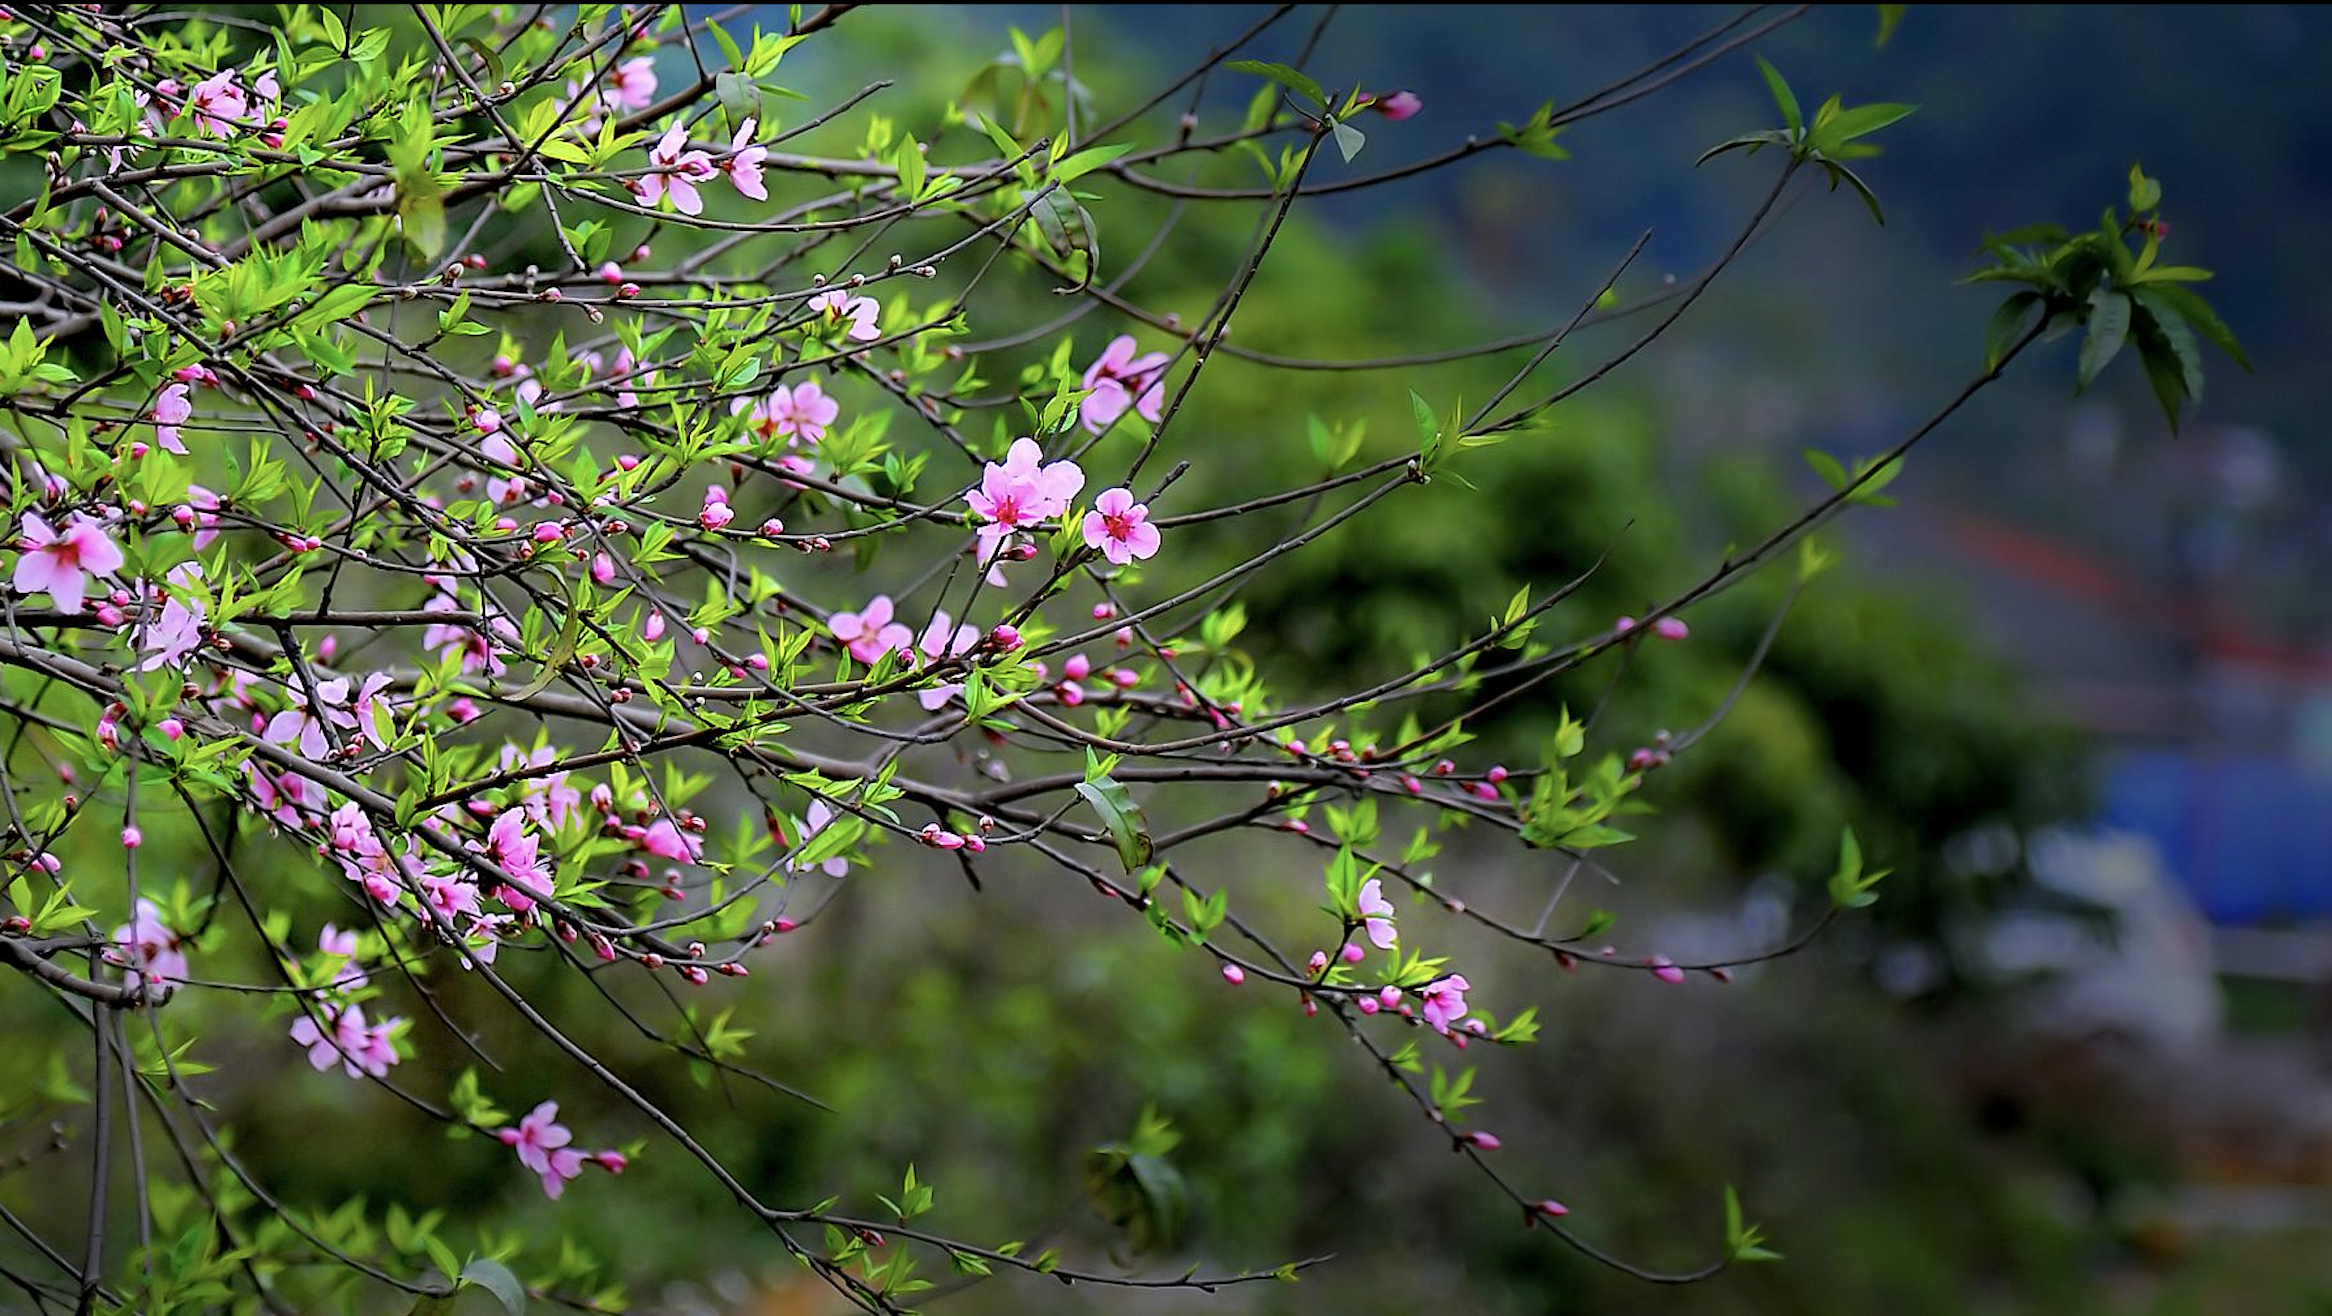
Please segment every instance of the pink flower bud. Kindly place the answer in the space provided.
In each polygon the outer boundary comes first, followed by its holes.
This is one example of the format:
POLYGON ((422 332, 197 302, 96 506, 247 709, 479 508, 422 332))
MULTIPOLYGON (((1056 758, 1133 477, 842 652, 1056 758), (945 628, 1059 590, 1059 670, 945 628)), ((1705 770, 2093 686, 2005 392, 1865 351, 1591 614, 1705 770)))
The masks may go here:
POLYGON ((1682 619, 1674 617, 1664 617, 1653 623, 1653 633, 1663 640, 1673 642, 1685 640, 1689 633, 1687 625, 1682 619))
POLYGON ((1549 1217, 1561 1217, 1569 1214, 1569 1208, 1559 1201, 1550 1198, 1540 1200, 1534 1204, 1534 1209, 1538 1214, 1549 1217))
POLYGON ((1374 1015, 1381 1008, 1376 998, 1364 996, 1359 998, 1356 1003, 1358 1010, 1365 1015, 1374 1015))
POLYGON ((1482 1150, 1498 1150, 1502 1144, 1500 1139, 1493 1134, 1481 1131, 1466 1134, 1463 1140, 1482 1150))
POLYGON ((1311 973, 1317 974, 1325 970, 1329 962, 1327 954, 1324 950, 1314 950, 1308 961, 1308 967, 1311 973))
POLYGON ((535 526, 532 536, 535 541, 541 543, 552 543, 560 541, 564 536, 566 529, 558 522, 542 522, 535 526))
POLYGON ((1022 637, 1016 628, 1008 624, 999 623, 991 630, 988 637, 991 647, 1002 653, 1011 653, 1022 646, 1022 637))
POLYGON ((593 1163, 613 1174, 622 1174, 628 1167, 628 1160, 621 1152, 610 1149, 589 1154, 587 1158, 593 1163))
POLYGON ((1387 119, 1396 122, 1408 119, 1421 111, 1423 102, 1415 93, 1405 90, 1377 96, 1371 108, 1387 119))
POLYGON ((1236 964, 1225 964, 1222 968, 1222 975, 1226 982, 1235 986, 1243 984, 1245 980, 1245 974, 1242 968, 1236 964))
POLYGON ((603 263, 597 270, 597 274, 601 281, 610 284, 616 284, 621 282, 623 278, 623 273, 619 265, 612 261, 603 263))
POLYGON ((1345 964, 1359 964, 1365 957, 1365 951, 1356 943, 1344 943, 1339 950, 1339 956, 1345 964))
POLYGON ((143 839, 141 830, 133 824, 123 827, 120 838, 122 847, 126 850, 134 850, 142 844, 143 839))
POLYGON ((1654 975, 1664 982, 1672 984, 1681 984, 1684 980, 1684 972, 1667 957, 1659 954, 1648 961, 1652 968, 1654 975))
POLYGON ((157 728, 168 740, 177 741, 184 733, 184 724, 177 718, 165 718, 157 724, 157 728))
POLYGON ((1080 682, 1090 674, 1090 661, 1081 654, 1073 654, 1063 662, 1063 674, 1066 679, 1080 682))

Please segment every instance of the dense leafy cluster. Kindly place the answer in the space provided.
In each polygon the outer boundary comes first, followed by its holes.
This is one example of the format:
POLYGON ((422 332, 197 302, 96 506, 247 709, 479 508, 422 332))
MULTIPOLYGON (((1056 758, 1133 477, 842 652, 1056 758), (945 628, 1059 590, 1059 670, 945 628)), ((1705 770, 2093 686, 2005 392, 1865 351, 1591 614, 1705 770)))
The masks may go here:
MULTIPOLYGON (((0 290, 14 319, 0 363, 11 543, 0 708, 10 719, 0 993, 9 1012, 64 1008, 92 1037, 90 1058, 26 1068, 41 1105, 88 1110, 85 1232, 10 1280, 36 1309, 252 1310, 408 1297, 427 1311, 463 1285, 601 1310, 622 1302, 591 1265, 390 1208, 287 1200, 246 1170, 205 1099, 215 1022, 257 1024, 298 1081, 373 1083, 462 1136, 496 1139, 549 1198, 606 1190, 643 1155, 686 1157, 807 1268, 868 1310, 900 1310, 942 1270, 1192 1290, 1298 1272, 1162 1273, 919 1226, 936 1195, 913 1171, 877 1204, 777 1203, 536 1003, 547 980, 583 976, 670 1058, 764 1086, 734 1013, 746 980, 861 882, 921 859, 961 873, 1046 872, 1148 924, 1207 971, 1348 1038, 1526 1223, 1618 1267, 1477 1120, 1468 1050, 1532 1042, 1533 1006, 1483 997, 1436 935, 1450 921, 1661 985, 1788 953, 1876 883, 1849 834, 1824 908, 1786 942, 1695 964, 1611 944, 1609 919, 1557 907, 1572 878, 1635 837, 1643 783, 1713 728, 1626 746, 1565 711, 1538 762, 1510 769, 1471 751, 1477 728, 1570 672, 1692 637, 1683 613, 1772 562, 1820 572, 1810 531, 1895 478, 1902 456, 2031 341, 2020 316, 2089 329, 2083 384, 2133 335, 2167 406, 2201 386, 2187 327, 2234 345, 2158 250, 2158 196, 2131 197, 2149 240, 2133 259, 2116 224, 2038 252, 1998 248, 2019 292, 1981 377, 1892 451, 1831 473, 1835 491, 1652 609, 1558 638, 1551 622, 1582 582, 1522 589, 1475 633, 1355 689, 1289 693, 1241 590, 1290 554, 1326 552, 1630 359, 1686 314, 1810 165, 1871 195, 1846 164, 1907 107, 1827 105, 1808 122, 1768 68, 1787 127, 1734 143, 1787 157, 1726 257, 1693 282, 1629 304, 1615 294, 1632 252, 1549 334, 1462 351, 1525 354, 1486 404, 1413 398, 1414 442, 1367 460, 1353 420, 1254 415, 1251 436, 1195 435, 1178 418, 1228 334, 1299 201, 1509 149, 1557 162, 1559 133, 1647 90, 1666 63, 1433 158, 1324 185, 1312 177, 1330 143, 1345 165, 1425 107, 1407 91, 1331 90, 1298 67, 1211 55, 1155 96, 1101 95, 1077 79, 1065 31, 1020 38, 922 138, 872 108, 879 83, 782 127, 793 53, 848 16, 837 4, 745 36, 682 6, 451 6, 399 11, 289 5, 266 21, 28 6, 0 25, 0 290), (1183 319, 1125 302, 1102 248, 1113 194, 1260 205, 1256 236, 1211 303, 1183 319), (1478 909, 1430 867, 1458 826, 1555 854, 1565 867, 1535 917, 1478 909), (1301 925, 1260 927, 1191 853, 1223 834, 1254 834, 1325 898, 1301 925), (572 1064, 562 1075, 494 1070, 440 998, 449 979, 476 983, 572 1064), (1241 442, 1309 443, 1323 474, 1205 506, 1177 488, 1192 466, 1237 470, 1241 442), (1632 318, 1644 333, 1575 382, 1516 401, 1574 329, 1632 318), (1162 178, 1164 162, 1223 154, 1262 174, 1260 187, 1196 188, 1162 178), (614 1095, 630 1128, 569 1127, 575 1085, 614 1095), (1205 527, 1266 524, 1265 547, 1224 556, 1205 527), (647 981, 671 1020, 636 1017, 608 984, 647 981), (1218 126, 1198 95, 1213 78, 1253 94, 1218 126), (138 1158, 135 1215, 106 1193, 124 1157, 138 1158)), ((1152 1117, 1088 1163, 1088 1189, 1140 1255, 1171 1247, 1184 1212, 1166 1123, 1152 1117)), ((1723 1249, 1681 1280, 1771 1256, 1727 1189, 1723 1249)), ((1767 33, 1793 14, 1720 28, 1681 53, 1698 68, 1767 33)))

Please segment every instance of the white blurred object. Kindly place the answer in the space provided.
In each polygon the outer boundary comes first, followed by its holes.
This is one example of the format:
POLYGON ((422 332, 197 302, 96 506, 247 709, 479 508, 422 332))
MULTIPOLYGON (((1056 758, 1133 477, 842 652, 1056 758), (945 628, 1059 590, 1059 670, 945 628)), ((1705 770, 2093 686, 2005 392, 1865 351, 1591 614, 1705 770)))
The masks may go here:
POLYGON ((2012 912, 1994 919, 1981 937, 1981 958, 1992 972, 2003 977, 2040 977, 2032 998, 2037 1024, 2045 1031, 2065 1035, 2118 1034, 2159 1050, 2190 1051, 2214 1045, 2221 1033, 2222 1007, 2208 923, 2190 898, 2176 883, 2152 840, 2122 831, 2054 829, 2031 838, 2029 868, 2041 887, 2106 915, 2030 910, 2012 912))

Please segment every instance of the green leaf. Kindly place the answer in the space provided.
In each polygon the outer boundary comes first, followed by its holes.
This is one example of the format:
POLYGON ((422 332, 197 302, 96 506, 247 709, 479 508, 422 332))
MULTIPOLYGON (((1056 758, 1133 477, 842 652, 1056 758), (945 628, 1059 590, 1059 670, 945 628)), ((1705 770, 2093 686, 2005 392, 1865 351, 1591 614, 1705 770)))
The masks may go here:
POLYGON ((2085 390, 2122 349, 2128 337, 2131 318, 2131 303, 2128 296, 2101 285, 2090 297, 2088 330, 2078 358, 2076 392, 2085 390))
POLYGON ((1798 101, 1778 70, 1760 54, 1754 58, 1783 117, 1785 124, 1794 135, 1803 128, 1803 117, 1798 101))
POLYGON ((1835 490, 1845 488, 1849 478, 1843 464, 1830 454, 1814 448, 1808 448, 1803 451, 1803 456, 1808 465, 1835 490))
POLYGON ((2165 284, 2147 288, 2148 295, 2159 298, 2188 322, 2194 330, 2217 346, 2247 372, 2252 371, 2252 365, 2236 337, 2219 319, 2202 297, 2187 288, 2165 284))
POLYGON ((1305 96, 1322 107, 1328 106, 1328 99, 1315 80, 1288 65, 1272 62, 1249 60, 1231 61, 1226 67, 1234 70, 1263 76, 1305 96))
POLYGON ((1132 149, 1131 142, 1094 147, 1079 151, 1058 163, 1052 170, 1053 178, 1064 185, 1101 167, 1132 149))
POLYGON ((2029 310, 2041 300, 2038 292, 2026 291, 2011 295, 1993 314, 1986 330, 1984 364, 1987 371, 1997 368, 2019 336, 2029 310))
POLYGON ((2161 189, 2159 182, 2146 176, 2139 164, 2133 163, 2129 175, 2128 205, 2132 212, 2144 212, 2156 210, 2160 205, 2161 189))
POLYGON ((1141 810, 1123 785, 1104 773, 1085 782, 1077 783, 1076 789, 1102 818, 1127 872, 1133 874, 1149 862, 1153 844, 1141 810))
POLYGON ((1908 8, 1906 4, 1878 4, 1879 30, 1874 44, 1876 48, 1883 48, 1887 45, 1908 8))
POLYGON ((1828 149, 1870 134, 1898 122, 1916 112, 1916 106, 1888 103, 1876 103, 1837 110, 1816 131, 1814 138, 1820 149, 1828 149))
POLYGON ((477 1258, 463 1267, 460 1277, 463 1284, 484 1288, 494 1296, 511 1316, 524 1316, 527 1304, 527 1294, 524 1286, 513 1272, 501 1262, 486 1258, 477 1258))

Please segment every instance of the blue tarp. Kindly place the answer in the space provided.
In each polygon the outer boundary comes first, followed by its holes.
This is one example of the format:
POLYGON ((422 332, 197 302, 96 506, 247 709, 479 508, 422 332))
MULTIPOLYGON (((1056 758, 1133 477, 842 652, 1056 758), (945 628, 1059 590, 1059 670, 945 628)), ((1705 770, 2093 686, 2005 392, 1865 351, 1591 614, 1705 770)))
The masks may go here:
POLYGON ((2153 838, 2172 871, 2215 925, 2252 926, 2332 917, 2332 776, 2286 759, 2198 755, 2168 751, 2132 751, 2117 756, 2108 766, 2102 822, 2153 838))

